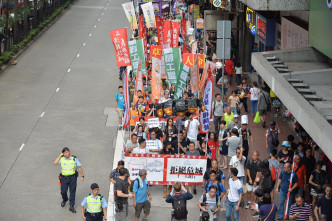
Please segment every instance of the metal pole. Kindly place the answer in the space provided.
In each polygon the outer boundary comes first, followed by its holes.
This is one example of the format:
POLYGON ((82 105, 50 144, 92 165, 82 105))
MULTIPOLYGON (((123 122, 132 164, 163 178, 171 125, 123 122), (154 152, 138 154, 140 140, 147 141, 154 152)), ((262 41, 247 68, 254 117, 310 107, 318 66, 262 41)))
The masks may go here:
POLYGON ((223 49, 222 65, 222 77, 223 81, 222 88, 222 99, 224 103, 224 93, 225 81, 224 77, 225 65, 225 30, 226 22, 224 19, 223 24, 223 47, 222 51, 223 49))

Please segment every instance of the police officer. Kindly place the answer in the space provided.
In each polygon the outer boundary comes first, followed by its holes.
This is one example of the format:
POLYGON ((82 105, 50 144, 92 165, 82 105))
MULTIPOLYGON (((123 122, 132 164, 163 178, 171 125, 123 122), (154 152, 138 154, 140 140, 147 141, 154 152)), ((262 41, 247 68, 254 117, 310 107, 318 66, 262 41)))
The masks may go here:
POLYGON ((54 164, 56 165, 60 164, 61 166, 62 171, 60 175, 62 177, 60 178, 61 184, 61 193, 63 201, 61 203, 61 207, 64 207, 66 203, 68 200, 67 192, 69 187, 70 196, 69 201, 70 208, 69 209, 72 213, 76 213, 76 211, 74 207, 75 203, 75 198, 77 183, 77 179, 78 173, 76 169, 78 169, 79 172, 81 176, 81 181, 83 182, 84 181, 84 177, 80 162, 78 160, 75 155, 70 155, 70 151, 68 147, 64 147, 61 154, 55 159, 54 164))
MULTIPOLYGON (((100 194, 98 194, 99 190, 99 187, 97 183, 93 183, 92 185, 91 183, 91 193, 87 195, 84 199, 81 204, 81 208, 82 216, 84 221, 102 221, 104 214, 106 217, 107 213, 107 203, 104 197, 100 194), (84 210, 85 205, 87 208, 86 213, 84 210)), ((105 216, 104 220, 107 220, 105 216)))

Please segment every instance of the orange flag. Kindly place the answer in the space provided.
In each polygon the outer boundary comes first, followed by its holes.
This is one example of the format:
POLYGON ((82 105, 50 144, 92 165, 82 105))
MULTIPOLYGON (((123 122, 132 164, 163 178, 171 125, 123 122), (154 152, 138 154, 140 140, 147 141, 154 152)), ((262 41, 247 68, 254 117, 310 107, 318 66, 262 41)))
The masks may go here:
POLYGON ((182 58, 183 64, 184 64, 190 68, 193 68, 194 66, 195 58, 195 54, 185 53, 183 53, 183 60, 182 58))
POLYGON ((152 83, 151 87, 152 91, 153 99, 160 99, 161 97, 161 60, 156 58, 152 58, 152 83))
POLYGON ((163 47, 161 46, 155 45, 151 45, 150 52, 150 58, 154 58, 161 59, 162 57, 162 53, 163 47))
POLYGON ((198 68, 202 68, 201 69, 205 68, 205 55, 203 54, 198 54, 198 68))
POLYGON ((192 92, 194 93, 198 91, 199 89, 199 84, 198 67, 198 63, 196 58, 194 65, 194 66, 191 70, 190 77, 191 75, 190 81, 191 79, 192 88, 192 92))

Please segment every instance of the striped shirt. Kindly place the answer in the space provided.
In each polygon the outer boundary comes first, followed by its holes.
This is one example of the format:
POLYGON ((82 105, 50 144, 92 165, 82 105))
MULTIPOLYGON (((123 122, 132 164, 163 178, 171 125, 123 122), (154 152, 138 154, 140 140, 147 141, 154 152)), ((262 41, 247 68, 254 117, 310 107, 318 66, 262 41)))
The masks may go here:
POLYGON ((309 217, 314 215, 312 210, 311 206, 304 202, 302 207, 298 206, 296 203, 291 206, 289 215, 292 216, 296 214, 300 214, 301 215, 293 220, 300 221, 309 221, 309 217))

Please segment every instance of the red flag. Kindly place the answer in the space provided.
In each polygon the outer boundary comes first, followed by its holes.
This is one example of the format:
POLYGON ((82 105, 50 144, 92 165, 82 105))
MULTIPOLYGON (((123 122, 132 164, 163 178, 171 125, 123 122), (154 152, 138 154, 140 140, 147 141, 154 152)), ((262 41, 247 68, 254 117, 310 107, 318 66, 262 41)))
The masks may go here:
POLYGON ((198 71, 198 63, 196 58, 194 65, 194 66, 191 70, 190 76, 191 76, 190 80, 192 85, 192 92, 194 93, 198 91, 199 89, 199 84, 198 80, 199 82, 198 71))
POLYGON ((185 53, 183 53, 183 58, 182 60, 183 64, 184 64, 190 68, 193 68, 194 66, 195 58, 195 54, 185 53))
POLYGON ((115 52, 117 64, 118 67, 125 66, 129 66, 131 65, 131 61, 129 51, 127 36, 127 33, 125 28, 121 28, 123 29, 119 29, 111 31, 110 32, 111 37, 115 50, 115 52))
POLYGON ((163 31, 164 33, 163 24, 163 19, 161 17, 157 16, 156 17, 156 25, 158 41, 158 45, 163 45, 163 31))
POLYGON ((151 45, 150 50, 150 58, 154 58, 161 59, 162 55, 163 47, 161 46, 151 45))
POLYGON ((143 39, 141 38, 143 38, 144 25, 143 20, 143 16, 139 16, 139 38, 143 39))
POLYGON ((138 65, 136 79, 135 86, 135 90, 134 94, 137 95, 137 91, 139 90, 143 91, 142 73, 141 69, 142 67, 142 61, 139 57, 138 61, 138 65))
POLYGON ((205 55, 203 54, 198 54, 198 68, 202 68, 202 70, 205 66, 205 55))
POLYGON ((185 29, 187 28, 186 24, 186 20, 184 19, 182 19, 181 22, 181 34, 183 41, 183 51, 181 52, 185 53, 189 52, 188 51, 186 47, 187 44, 186 39, 187 30, 185 29))
POLYGON ((178 47, 179 31, 179 22, 175 22, 173 21, 171 22, 172 30, 172 42, 171 47, 178 47))
POLYGON ((165 45, 169 45, 167 46, 171 47, 172 39, 172 38, 171 21, 165 20, 163 23, 163 30, 164 28, 163 37, 163 44, 165 45))

